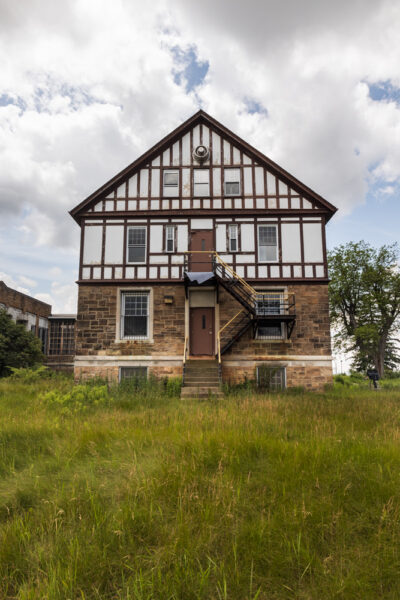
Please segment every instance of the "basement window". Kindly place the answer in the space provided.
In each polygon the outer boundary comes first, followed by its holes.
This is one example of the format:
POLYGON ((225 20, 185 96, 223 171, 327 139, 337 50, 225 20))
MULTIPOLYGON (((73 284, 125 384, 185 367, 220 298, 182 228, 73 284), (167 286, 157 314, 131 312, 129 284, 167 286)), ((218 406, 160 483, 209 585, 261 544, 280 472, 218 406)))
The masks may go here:
POLYGON ((267 391, 274 391, 281 390, 285 389, 286 385, 286 373, 284 367, 272 367, 264 364, 257 367, 257 381, 258 387, 267 391))
POLYGON ((122 293, 121 304, 121 339, 148 339, 149 331, 149 292, 127 292, 122 293))
POLYGON ((119 378, 120 382, 125 380, 138 379, 147 379, 147 375, 148 367, 141 367, 135 366, 137 367, 120 367, 119 372, 119 378))
POLYGON ((230 168, 228 169, 224 169, 224 190, 225 196, 236 196, 240 195, 241 191, 240 186, 240 169, 234 169, 230 168))
POLYGON ((127 263, 137 263, 142 264, 146 262, 147 233, 147 227, 128 227, 128 252, 127 263))

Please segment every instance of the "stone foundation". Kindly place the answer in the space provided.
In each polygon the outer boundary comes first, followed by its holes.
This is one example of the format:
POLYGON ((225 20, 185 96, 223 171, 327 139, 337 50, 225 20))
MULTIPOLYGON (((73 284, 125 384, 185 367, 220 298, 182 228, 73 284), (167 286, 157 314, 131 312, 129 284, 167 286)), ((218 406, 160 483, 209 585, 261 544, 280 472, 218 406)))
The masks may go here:
MULTIPOLYGON (((284 367, 286 374, 286 388, 302 387, 307 390, 319 391, 323 391, 325 387, 333 382, 333 378, 331 365, 327 366, 292 366, 290 365, 271 363, 271 369, 275 368, 284 367)), ((242 383, 245 379, 252 380, 256 380, 256 369, 258 365, 264 365, 269 364, 266 362, 259 362, 252 366, 235 366, 223 365, 222 374, 224 383, 237 384, 242 383)))
MULTIPOLYGON (((120 367, 115 365, 114 366, 106 365, 104 366, 75 366, 74 373, 75 382, 87 381, 88 379, 99 378, 106 379, 113 382, 119 382, 119 371, 120 367)), ((148 376, 155 376, 159 378, 168 377, 182 377, 182 366, 167 366, 163 367, 159 366, 148 366, 148 376)), ((145 366, 141 364, 138 365, 132 364, 131 366, 145 366)))

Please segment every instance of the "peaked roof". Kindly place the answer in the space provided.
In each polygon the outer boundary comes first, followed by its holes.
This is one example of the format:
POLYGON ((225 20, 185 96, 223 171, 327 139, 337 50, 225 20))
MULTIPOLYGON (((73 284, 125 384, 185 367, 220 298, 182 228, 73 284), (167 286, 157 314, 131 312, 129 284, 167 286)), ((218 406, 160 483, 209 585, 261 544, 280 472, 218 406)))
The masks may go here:
POLYGON ((228 139, 232 143, 240 146, 262 166, 268 169, 276 176, 285 180, 302 191, 305 195, 324 207, 328 214, 328 220, 336 212, 337 208, 285 170, 261 152, 252 146, 201 109, 157 143, 133 162, 108 181, 70 211, 71 216, 78 222, 80 213, 94 200, 107 194, 116 186, 120 184, 135 171, 149 163, 153 158, 195 126, 200 123, 206 124, 220 135, 228 139))

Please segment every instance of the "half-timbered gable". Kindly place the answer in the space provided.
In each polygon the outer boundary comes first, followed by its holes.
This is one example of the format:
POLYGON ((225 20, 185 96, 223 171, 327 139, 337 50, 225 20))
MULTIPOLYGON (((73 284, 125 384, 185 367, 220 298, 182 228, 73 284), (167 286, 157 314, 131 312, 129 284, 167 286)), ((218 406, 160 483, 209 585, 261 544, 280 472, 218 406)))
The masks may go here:
MULTIPOLYGON (((154 344, 146 356, 154 356, 162 345, 157 338, 157 309, 154 303, 160 289, 174 290, 175 306, 181 292, 187 305, 181 318, 183 330, 179 335, 179 348, 187 343, 189 355, 201 337, 193 332, 210 319, 212 343, 205 354, 215 355, 223 336, 230 330, 234 341, 224 352, 238 351, 252 328, 253 349, 247 354, 252 361, 256 346, 276 338, 281 341, 298 338, 300 344, 302 324, 295 324, 293 305, 288 299, 293 286, 320 285, 324 297, 327 280, 325 225, 336 210, 331 204, 203 111, 193 116, 70 212, 82 229, 79 277, 80 295, 109 286, 116 293, 115 305, 108 316, 114 324, 102 340, 95 339, 101 353, 112 351, 104 340, 113 338, 119 344, 128 339, 154 344), (221 309, 225 291, 248 313, 239 335, 224 326, 225 317, 221 309), (265 289, 286 303, 278 309, 282 318, 277 319, 267 310, 268 318, 260 319, 261 307, 267 302, 265 289), (202 300, 194 287, 200 284, 196 281, 190 286, 192 273, 212 273, 214 278, 202 287, 202 300), (197 308, 202 308, 204 313, 196 327, 191 320, 197 308), (244 301, 244 293, 251 289, 253 294, 249 307, 244 301), (228 272, 235 282, 235 291, 226 284, 228 272), (263 298, 257 290, 264 290, 263 298)), ((89 331, 80 331, 78 314, 78 333, 86 352, 94 350, 83 338, 89 331)), ((319 341, 329 354, 329 331, 319 341)), ((233 322, 239 330, 240 318, 233 322)))

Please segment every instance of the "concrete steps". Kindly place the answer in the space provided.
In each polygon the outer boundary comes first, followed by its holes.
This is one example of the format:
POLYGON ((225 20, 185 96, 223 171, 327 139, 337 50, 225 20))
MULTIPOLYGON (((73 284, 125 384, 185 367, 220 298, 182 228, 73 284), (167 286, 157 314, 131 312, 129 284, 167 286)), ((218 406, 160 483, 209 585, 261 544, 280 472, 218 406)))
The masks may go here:
POLYGON ((207 398, 211 396, 216 397, 222 397, 223 395, 220 386, 218 364, 216 360, 189 360, 186 364, 184 385, 181 392, 181 398, 207 398))

